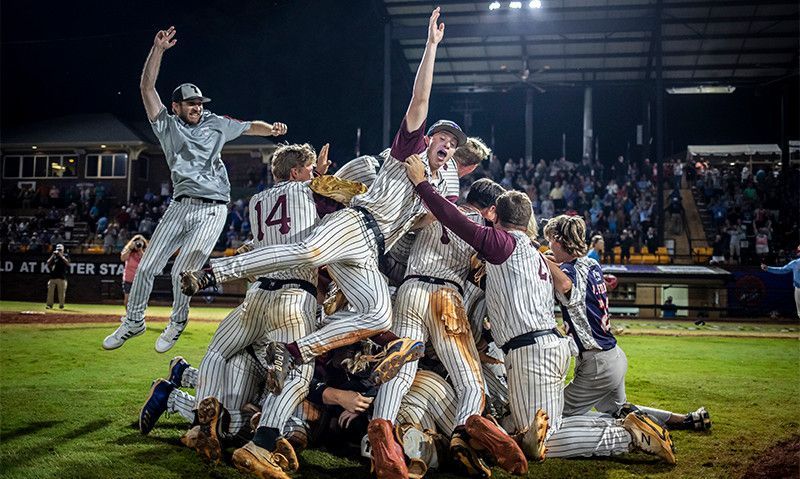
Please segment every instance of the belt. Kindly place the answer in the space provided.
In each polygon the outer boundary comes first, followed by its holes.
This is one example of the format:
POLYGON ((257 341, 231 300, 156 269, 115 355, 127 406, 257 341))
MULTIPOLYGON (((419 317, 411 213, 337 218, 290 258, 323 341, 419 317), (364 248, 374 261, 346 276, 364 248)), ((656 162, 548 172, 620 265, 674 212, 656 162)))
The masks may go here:
POLYGON ((440 278, 436 277, 420 275, 407 275, 403 280, 400 285, 410 280, 415 279, 422 282, 433 284, 441 285, 445 285, 449 284, 455 287, 462 296, 464 295, 462 286, 457 283, 453 281, 440 278))
POLYGON ((373 215, 366 209, 360 206, 351 207, 363 215, 364 219, 365 225, 373 234, 377 244, 378 254, 378 258, 382 258, 385 252, 385 248, 384 237, 373 215))
POLYGON ((561 337, 561 333, 558 329, 554 328, 549 330, 542 330, 534 331, 517 336, 513 338, 503 345, 502 344, 501 349, 506 355, 511 351, 527 346, 531 345, 536 343, 536 338, 547 335, 553 334, 561 337))
POLYGON ((299 279, 291 279, 285 280, 273 279, 261 277, 257 279, 260 283, 259 288, 264 290, 273 291, 281 289, 285 286, 290 285, 304 290, 314 297, 317 295, 317 289, 314 285, 307 281, 299 279))
POLYGON ((196 197, 184 195, 181 195, 174 198, 174 200, 180 202, 184 200, 194 200, 209 204, 227 204, 227 201, 196 197))

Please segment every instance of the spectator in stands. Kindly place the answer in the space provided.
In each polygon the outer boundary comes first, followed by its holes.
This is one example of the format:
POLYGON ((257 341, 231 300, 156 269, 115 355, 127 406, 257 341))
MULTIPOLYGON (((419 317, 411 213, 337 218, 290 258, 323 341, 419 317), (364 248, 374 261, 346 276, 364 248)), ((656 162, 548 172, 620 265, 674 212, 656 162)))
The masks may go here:
POLYGON ((769 252, 769 239, 766 228, 758 229, 758 232, 755 237, 755 251, 757 256, 763 261, 763 259, 769 252))
POLYGON ((781 267, 770 267, 765 264, 761 263, 761 269, 767 272, 775 274, 785 274, 792 273, 793 275, 794 296, 798 318, 800 319, 800 245, 798 245, 795 251, 795 255, 797 258, 781 267))
POLYGON ((741 244, 742 240, 746 239, 745 228, 741 223, 741 220, 737 220, 736 224, 729 225, 727 230, 729 238, 729 249, 731 262, 735 261, 738 265, 741 260, 741 244))
POLYGON ((140 261, 148 245, 148 240, 143 236, 138 234, 131 238, 121 251, 120 258, 124 263, 123 278, 122 286, 124 297, 124 303, 127 309, 128 298, 134 277, 140 261))
POLYGON ((602 235, 594 235, 591 239, 590 248, 587 254, 588 257, 594 259, 599 263, 601 262, 601 258, 604 252, 605 243, 602 235))
POLYGON ((712 256, 709 263, 713 265, 718 264, 724 264, 725 260, 725 242, 721 234, 716 234, 715 239, 712 245, 712 256))
POLYGON ((662 307, 663 314, 663 318, 675 318, 677 315, 677 306, 673 302, 673 296, 668 296, 665 302, 662 307))
POLYGON ((48 283, 47 300, 46 309, 52 309, 54 302, 54 294, 57 287, 58 290, 59 309, 64 309, 65 298, 67 285, 67 281, 66 277, 67 271, 71 264, 68 255, 65 251, 63 244, 57 244, 54 251, 46 263, 50 273, 50 279, 48 283))
POLYGON ((113 253, 116 243, 117 233, 117 229, 116 224, 112 223, 105 231, 103 237, 103 243, 104 253, 109 254, 113 253))
POLYGON ((621 251, 620 264, 627 264, 630 260, 631 249, 633 242, 629 230, 626 229, 621 232, 619 244, 621 251))
POLYGON ((673 189, 680 190, 682 186, 682 181, 684 165, 679 157, 675 162, 673 166, 673 183, 674 181, 673 189))
POLYGON ((655 254, 658 247, 658 242, 657 233, 654 227, 650 226, 647 230, 644 241, 648 251, 651 254, 655 254))
MULTIPOLYGON (((670 228, 673 234, 676 235, 680 234, 682 230, 683 215, 684 211, 680 195, 670 194, 669 203, 666 209, 669 214, 670 222, 670 228)), ((672 192, 676 193, 677 191, 672 192)))
POLYGON ((75 225, 75 216, 73 207, 74 203, 66 212, 63 219, 64 232, 64 236, 66 240, 70 240, 72 237, 72 233, 74 229, 75 225))
POLYGON ((50 239, 50 244, 51 246, 55 246, 58 244, 62 244, 66 241, 63 235, 61 230, 56 230, 56 231, 52 236, 50 239))

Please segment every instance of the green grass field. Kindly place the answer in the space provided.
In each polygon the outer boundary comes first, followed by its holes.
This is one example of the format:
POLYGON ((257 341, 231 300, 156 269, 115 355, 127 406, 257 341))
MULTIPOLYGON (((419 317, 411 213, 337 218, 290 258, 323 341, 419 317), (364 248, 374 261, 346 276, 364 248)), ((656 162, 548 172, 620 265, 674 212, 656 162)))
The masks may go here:
MULTIPOLYGON (((216 326, 213 322, 193 322, 170 354, 160 356, 152 347, 165 320, 152 320, 148 332, 115 351, 103 351, 100 345, 103 337, 112 331, 116 324, 0 324, 0 470, 3 477, 134 477, 141 478, 198 477, 229 478, 241 477, 230 465, 207 467, 177 441, 187 427, 177 415, 164 418, 149 436, 141 436, 135 426, 139 410, 153 378, 164 376, 171 356, 180 355, 197 364, 216 326)), ((794 324, 791 339, 742 338, 623 335, 619 339, 630 360, 627 387, 630 400, 683 413, 705 404, 715 423, 711 433, 674 432, 678 458, 677 467, 666 466, 641 453, 615 459, 553 460, 531 465, 529 477, 687 477, 738 477, 756 456, 778 441, 800 433, 800 345, 794 324)), ((369 477, 369 467, 358 461, 338 458, 321 451, 311 450, 302 453, 300 476, 314 478, 369 477)), ((2 302, 1 312, 42 309, 41 305, 2 302)), ((194 308, 193 317, 220 318, 225 309, 194 308)), ((78 314, 88 312, 90 306, 67 306, 78 314)), ((120 312, 99 305, 93 314, 120 312)), ((628 329, 635 330, 638 323, 631 321, 628 329)), ((443 474, 431 474, 427 477, 449 477, 443 474)), ((495 469, 496 477, 508 476, 495 469)), ((653 323, 642 323, 644 331, 653 323)), ((777 325, 778 332, 788 327, 777 325)))

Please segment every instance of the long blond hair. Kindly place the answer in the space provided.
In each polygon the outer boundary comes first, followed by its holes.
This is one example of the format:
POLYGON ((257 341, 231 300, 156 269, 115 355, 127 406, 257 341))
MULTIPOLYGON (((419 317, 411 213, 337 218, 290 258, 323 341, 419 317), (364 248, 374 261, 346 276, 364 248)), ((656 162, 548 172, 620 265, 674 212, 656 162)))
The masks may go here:
POLYGON ((550 241, 558 241, 569 255, 576 257, 584 256, 587 251, 587 246, 585 242, 586 229, 584 219, 579 216, 560 215, 550 219, 544 229, 544 236, 550 241))

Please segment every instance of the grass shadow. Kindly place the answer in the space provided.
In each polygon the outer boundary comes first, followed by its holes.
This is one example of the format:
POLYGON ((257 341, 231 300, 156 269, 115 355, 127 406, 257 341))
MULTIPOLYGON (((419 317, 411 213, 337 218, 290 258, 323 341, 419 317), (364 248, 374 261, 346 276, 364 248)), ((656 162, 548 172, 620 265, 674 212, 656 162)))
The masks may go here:
POLYGON ((107 420, 97 420, 91 422, 76 429, 68 433, 63 436, 64 439, 75 439, 90 433, 97 431, 106 427, 110 424, 107 420))
POLYGON ((37 421, 18 428, 7 431, 0 432, 0 441, 5 442, 9 441, 28 435, 34 434, 46 429, 62 423, 64 421, 37 421))

